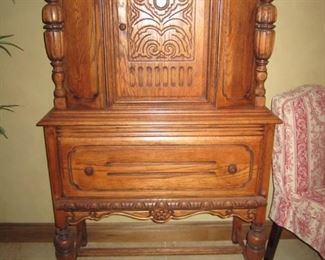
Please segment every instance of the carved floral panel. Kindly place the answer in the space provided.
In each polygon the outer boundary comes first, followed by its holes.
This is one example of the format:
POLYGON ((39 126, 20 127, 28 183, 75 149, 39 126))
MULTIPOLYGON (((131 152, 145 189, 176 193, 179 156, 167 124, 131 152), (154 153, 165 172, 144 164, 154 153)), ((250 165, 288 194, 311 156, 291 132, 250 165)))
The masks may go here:
POLYGON ((146 61, 155 60, 192 60, 194 57, 194 48, 195 6, 195 0, 128 0, 128 11, 127 15, 128 21, 128 38, 129 60, 142 60, 146 61))

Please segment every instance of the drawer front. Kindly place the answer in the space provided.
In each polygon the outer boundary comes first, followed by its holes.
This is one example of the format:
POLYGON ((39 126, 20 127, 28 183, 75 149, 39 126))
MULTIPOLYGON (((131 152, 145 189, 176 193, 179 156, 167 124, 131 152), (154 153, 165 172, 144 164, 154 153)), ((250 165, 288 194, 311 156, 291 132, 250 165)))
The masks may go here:
POLYGON ((153 197, 158 196, 168 197, 183 196, 214 196, 251 195, 255 193, 256 188, 259 151, 257 145, 219 143, 221 144, 199 145, 100 145, 85 144, 73 145, 65 145, 62 151, 63 180, 64 192, 66 196, 132 197, 137 196, 153 197))

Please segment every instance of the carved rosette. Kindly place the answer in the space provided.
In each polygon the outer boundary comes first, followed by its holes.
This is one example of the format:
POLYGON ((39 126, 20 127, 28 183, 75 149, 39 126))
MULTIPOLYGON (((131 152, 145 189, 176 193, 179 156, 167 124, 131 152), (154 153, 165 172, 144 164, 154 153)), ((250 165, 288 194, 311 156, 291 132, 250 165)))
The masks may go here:
POLYGON ((267 69, 268 59, 271 57, 274 45, 275 35, 275 31, 274 31, 277 14, 276 7, 272 4, 273 0, 261 0, 261 3, 257 10, 256 21, 255 47, 256 65, 256 83, 257 83, 255 91, 255 106, 260 107, 265 107, 265 82, 267 78, 267 69))
POLYGON ((54 107, 57 109, 66 109, 66 104, 65 91, 63 86, 64 78, 63 62, 64 54, 63 31, 63 19, 62 10, 58 0, 46 0, 47 4, 43 7, 42 14, 42 18, 44 25, 45 32, 44 33, 44 38, 47 55, 51 62, 53 68, 52 73, 52 78, 55 85, 54 98, 54 107))
POLYGON ((173 215, 174 217, 174 211, 168 205, 168 203, 164 202, 158 202, 153 209, 149 210, 149 214, 152 220, 157 223, 164 223, 168 221, 173 215))
POLYGON ((164 223, 172 219, 183 219, 198 214, 206 213, 220 217, 225 218, 233 216, 237 216, 246 221, 254 220, 256 215, 256 208, 266 205, 266 199, 262 197, 260 197, 241 199, 237 198, 231 199, 181 200, 182 201, 172 200, 149 200, 127 201, 81 200, 61 200, 56 202, 56 209, 62 209, 68 213, 68 224, 77 224, 81 221, 86 219, 95 220, 99 220, 104 217, 111 215, 122 215, 141 220, 145 220, 150 219, 157 223, 164 223))

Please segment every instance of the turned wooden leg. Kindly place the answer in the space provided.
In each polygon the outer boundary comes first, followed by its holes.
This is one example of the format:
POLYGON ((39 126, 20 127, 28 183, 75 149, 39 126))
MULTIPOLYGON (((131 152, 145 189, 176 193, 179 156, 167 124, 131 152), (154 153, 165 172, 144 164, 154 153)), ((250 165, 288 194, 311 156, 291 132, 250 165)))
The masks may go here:
POLYGON ((56 252, 56 258, 59 260, 75 260, 76 258, 75 254, 74 241, 71 231, 66 227, 62 229, 58 228, 55 229, 55 233, 54 244, 56 252))
POLYGON ((86 246, 88 241, 87 234, 86 221, 81 221, 77 226, 77 244, 76 246, 77 248, 84 247, 86 246))
POLYGON ((260 224, 256 223, 252 223, 250 230, 247 235, 247 239, 246 254, 248 260, 262 260, 264 256, 265 248, 266 236, 265 232, 264 223, 260 224))
POLYGON ((238 232, 239 233, 240 233, 242 229, 242 223, 241 219, 240 219, 237 217, 233 217, 232 234, 232 242, 236 244, 240 243, 239 242, 238 232))
POLYGON ((55 211, 55 223, 56 227, 55 230, 54 243, 56 254, 56 256, 57 260, 75 260, 76 258, 76 254, 74 237, 66 222, 66 215, 64 212, 60 211, 55 211))
POLYGON ((282 230, 283 228, 279 226, 274 222, 273 223, 269 238, 266 252, 264 260, 273 260, 278 243, 281 236, 282 230))

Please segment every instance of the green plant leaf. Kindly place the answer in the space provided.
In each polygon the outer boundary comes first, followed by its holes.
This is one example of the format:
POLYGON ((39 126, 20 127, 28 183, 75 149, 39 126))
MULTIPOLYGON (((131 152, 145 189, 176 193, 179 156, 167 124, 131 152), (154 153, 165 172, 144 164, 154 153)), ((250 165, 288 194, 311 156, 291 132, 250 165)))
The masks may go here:
POLYGON ((14 110, 10 108, 16 107, 19 105, 0 105, 0 110, 4 110, 12 112, 14 112, 14 110))
POLYGON ((14 35, 15 34, 11 34, 9 35, 0 35, 0 40, 7 38, 13 37, 14 35))
POLYGON ((0 45, 7 45, 12 46, 22 51, 23 51, 23 49, 17 45, 13 43, 5 41, 0 41, 0 45))
POLYGON ((0 35, 0 49, 4 50, 9 56, 12 56, 11 53, 7 47, 3 45, 11 46, 20 50, 23 51, 23 49, 19 46, 11 42, 5 41, 3 40, 6 39, 7 39, 14 36, 15 35, 12 34, 8 35, 0 35))
POLYGON ((4 107, 17 107, 20 105, 0 105, 0 109, 4 107))
POLYGON ((0 49, 2 49, 10 56, 12 56, 8 49, 1 45, 0 44, 0 49))
POLYGON ((4 128, 0 126, 0 135, 2 135, 6 138, 9 138, 7 136, 4 128))

